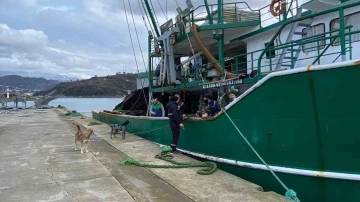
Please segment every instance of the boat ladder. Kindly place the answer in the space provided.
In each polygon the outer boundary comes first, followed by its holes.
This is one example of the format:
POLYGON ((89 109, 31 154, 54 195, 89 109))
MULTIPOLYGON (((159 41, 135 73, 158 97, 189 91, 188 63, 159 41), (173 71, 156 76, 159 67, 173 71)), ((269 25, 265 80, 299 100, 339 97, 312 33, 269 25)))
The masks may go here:
MULTIPOLYGON (((284 48, 282 50, 275 68, 277 70, 281 68, 285 68, 290 69, 294 68, 295 65, 301 51, 302 47, 302 45, 299 45, 295 46, 284 48)), ((285 44, 289 44, 293 41, 298 40, 307 35, 313 22, 314 18, 310 18, 300 22, 294 22, 292 25, 286 40, 285 44), (295 37, 299 38, 294 40, 294 36, 295 37)), ((293 18, 297 18, 301 17, 302 12, 302 8, 300 6, 297 10, 296 16, 293 18)), ((293 43, 296 44, 296 42, 293 43)))

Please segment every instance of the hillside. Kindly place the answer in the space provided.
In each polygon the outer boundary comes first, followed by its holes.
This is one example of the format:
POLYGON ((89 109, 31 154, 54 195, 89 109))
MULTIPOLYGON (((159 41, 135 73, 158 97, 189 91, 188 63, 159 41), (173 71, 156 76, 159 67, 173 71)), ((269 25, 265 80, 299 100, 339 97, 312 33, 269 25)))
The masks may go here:
POLYGON ((59 81, 53 80, 49 80, 42 78, 36 78, 24 77, 16 75, 10 75, 6 76, 1 76, 0 79, 0 83, 1 89, 6 89, 8 85, 9 89, 17 89, 34 91, 35 90, 46 90, 51 88, 60 83, 59 81))
POLYGON ((127 91, 130 90, 132 91, 136 89, 136 74, 121 74, 117 75, 113 75, 104 77, 93 77, 89 79, 76 81, 67 82, 63 82, 48 90, 39 92, 33 95, 45 95, 51 92, 55 92, 51 95, 60 95, 72 97, 105 97, 120 96, 127 95, 127 91))
POLYGON ((54 74, 39 72, 34 72, 16 71, 4 71, 0 70, 0 76, 16 75, 24 77, 39 78, 43 78, 49 80, 54 80, 62 82, 66 81, 77 80, 78 80, 78 78, 66 76, 62 75, 54 74))

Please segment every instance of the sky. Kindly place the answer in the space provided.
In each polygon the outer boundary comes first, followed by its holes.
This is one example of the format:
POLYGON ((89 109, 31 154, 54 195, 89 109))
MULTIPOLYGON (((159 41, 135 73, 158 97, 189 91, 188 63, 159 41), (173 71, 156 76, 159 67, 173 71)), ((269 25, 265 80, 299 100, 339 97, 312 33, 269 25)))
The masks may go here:
MULTIPOLYGON (((112 75, 118 72, 122 72, 124 68, 129 72, 144 71, 147 63, 147 31, 142 16, 142 11, 137 0, 0 0, 0 70, 15 71, 23 71, 61 74, 85 79, 94 76, 112 75), (130 24, 130 30, 133 41, 137 63, 135 61, 125 15, 124 2, 130 24), (129 2, 132 9, 136 28, 139 36, 140 48, 137 39, 129 8, 129 2)), ((159 23, 163 24, 167 18, 175 16, 176 7, 186 8, 185 0, 152 0, 159 23), (163 13, 159 5, 162 5, 163 13)), ((252 8, 258 8, 270 3, 270 0, 253 0, 248 2, 252 8)), ((191 0, 195 7, 203 4, 203 0, 191 0)), ((208 0, 209 4, 216 3, 218 0, 208 0)), ((225 3, 240 1, 224 0, 225 3)))

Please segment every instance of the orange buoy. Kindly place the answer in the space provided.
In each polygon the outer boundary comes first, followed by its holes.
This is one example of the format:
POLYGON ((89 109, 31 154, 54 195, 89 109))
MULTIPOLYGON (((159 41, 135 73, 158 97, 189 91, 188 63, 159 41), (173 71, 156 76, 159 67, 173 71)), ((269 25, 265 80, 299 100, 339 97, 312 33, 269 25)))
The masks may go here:
POLYGON ((270 5, 270 11, 273 16, 278 16, 282 14, 286 9, 286 0, 272 0, 271 4, 270 5))

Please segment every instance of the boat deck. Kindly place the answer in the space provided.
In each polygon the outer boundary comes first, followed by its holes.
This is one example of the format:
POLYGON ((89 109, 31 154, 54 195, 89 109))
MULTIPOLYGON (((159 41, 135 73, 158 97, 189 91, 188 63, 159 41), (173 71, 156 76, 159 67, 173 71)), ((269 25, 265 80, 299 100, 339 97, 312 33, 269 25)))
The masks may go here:
MULTIPOLYGON (((176 201, 249 201, 253 202, 260 201, 273 202, 287 201, 284 197, 273 192, 264 192, 261 187, 257 185, 220 170, 211 175, 200 175, 196 173, 199 168, 171 169, 143 168, 131 165, 121 166, 119 162, 130 156, 139 161, 154 164, 167 164, 160 160, 153 157, 160 152, 160 147, 156 144, 132 134, 127 134, 124 140, 119 134, 116 138, 110 139, 110 127, 105 124, 91 126, 96 133, 91 139, 89 146, 90 152, 82 154, 74 149, 74 140, 75 126, 73 120, 85 127, 94 120, 89 118, 82 119, 78 117, 61 117, 57 114, 67 112, 62 109, 50 109, 45 112, 32 114, 35 110, 22 110, 11 113, 0 113, 0 120, 0 170, 0 201, 88 201, 173 201, 176 197, 176 201), (30 116, 19 116, 25 113, 29 112, 30 116)), ((174 159, 183 162, 192 162, 197 161, 185 155, 176 154, 174 159)))

